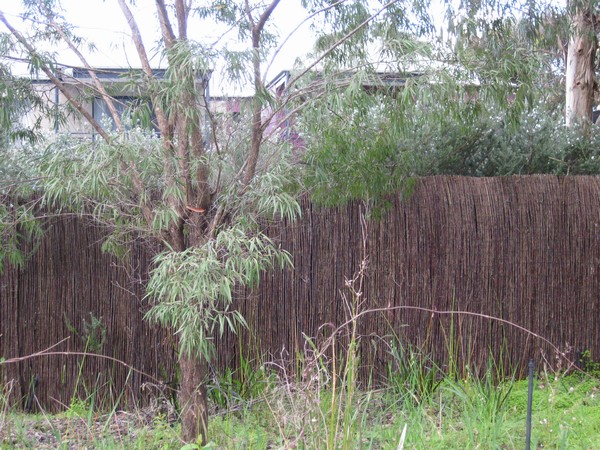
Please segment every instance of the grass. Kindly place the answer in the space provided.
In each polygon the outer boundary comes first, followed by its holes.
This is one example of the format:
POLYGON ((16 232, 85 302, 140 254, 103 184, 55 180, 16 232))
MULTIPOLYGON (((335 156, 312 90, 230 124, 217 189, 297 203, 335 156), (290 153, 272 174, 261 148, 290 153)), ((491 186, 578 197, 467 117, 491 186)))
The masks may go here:
MULTIPOLYGON (((223 449, 292 449, 524 449, 525 443, 528 385, 526 380, 517 380, 498 369, 491 360, 473 376, 469 370, 445 372, 417 349, 396 342, 388 347, 389 362, 384 386, 366 387, 357 382, 360 360, 356 321, 348 320, 346 328, 335 330, 320 343, 309 340, 293 373, 287 373, 285 364, 269 364, 259 360, 243 359, 237 370, 214 375, 209 387, 212 412, 209 422, 209 444, 204 448, 223 449)), ((179 438, 180 428, 167 398, 157 398, 153 406, 127 413, 97 400, 93 389, 84 389, 85 398, 74 396, 68 408, 61 414, 25 414, 10 405, 16 400, 12 385, 8 382, 0 391, 0 450, 17 448, 46 449, 71 449, 80 448, 138 450, 169 449, 198 450, 198 444, 184 445, 179 438)), ((587 364, 587 373, 539 372, 534 382, 532 448, 575 449, 600 449, 600 371, 594 362, 587 364)), ((350 317, 355 317, 359 311, 361 295, 356 278, 348 282, 352 295, 346 301, 350 317)))
MULTIPOLYGON (((477 448, 523 449, 525 445, 525 423, 527 404, 527 380, 494 382, 492 367, 479 379, 472 377, 456 380, 451 377, 440 378, 435 382, 423 378, 422 365, 414 365, 412 372, 406 369, 412 362, 406 361, 401 377, 388 380, 388 385, 378 389, 363 390, 345 372, 358 362, 343 366, 334 386, 334 378, 316 358, 317 350, 312 358, 305 358, 308 377, 293 380, 281 372, 263 370, 262 381, 254 378, 253 383, 265 383, 262 388, 253 390, 259 397, 232 395, 236 399, 224 406, 215 404, 209 425, 211 442, 208 448, 231 449, 308 448, 398 449, 402 430, 406 425, 404 448, 427 449, 454 449, 477 448), (414 392, 422 393, 417 399, 414 392)), ((0 399, 0 449, 24 448, 49 449, 93 448, 98 449, 176 449, 184 447, 178 437, 179 425, 171 421, 166 412, 156 407, 129 413, 117 410, 103 415, 85 401, 75 400, 65 412, 53 415, 21 413, 9 406, 10 387, 6 386, 0 399)), ((586 374, 550 374, 542 372, 536 376, 533 401, 532 448, 579 449, 600 449, 600 377, 586 374)), ((412 351, 413 358, 423 363, 422 357, 412 351)))
MULTIPOLYGON (((357 381, 360 364, 359 341, 355 320, 348 320, 345 327, 334 330, 319 343, 308 339, 299 364, 292 373, 286 372, 286 365, 245 358, 236 370, 214 375, 208 389, 213 411, 209 423, 209 444, 204 448, 223 449, 394 449, 524 449, 525 443, 528 384, 502 372, 490 358, 486 368, 474 371, 474 375, 467 369, 445 372, 418 349, 401 345, 398 339, 388 345, 388 363, 384 386, 366 387, 357 381)), ((169 449, 198 450, 200 446, 193 444, 184 445, 179 438, 180 431, 172 406, 158 393, 153 406, 126 412, 97 399, 94 389, 83 389, 84 398, 74 396, 68 408, 61 414, 25 414, 11 406, 15 400, 12 383, 8 383, 0 389, 0 450, 17 448, 44 449, 71 449, 80 448, 138 450, 169 449)), ((600 449, 600 369, 590 360, 586 366, 587 373, 539 372, 534 382, 532 448, 575 449, 600 449)), ((347 282, 351 295, 345 301, 350 319, 359 313, 361 305, 360 276, 347 282)))
MULTIPOLYGON (((430 449, 500 448, 505 449, 521 449, 525 447, 525 430, 527 395, 527 381, 508 381, 492 387, 484 381, 471 379, 457 381, 445 379, 440 384, 435 394, 427 401, 410 406, 391 389, 354 392, 355 425, 349 435, 339 434, 334 441, 337 447, 360 448, 397 449, 403 426, 407 425, 405 448, 430 449)), ((210 428, 214 443, 220 448, 265 448, 269 445, 279 448, 298 443, 300 448, 324 448, 328 437, 327 422, 319 419, 329 414, 332 392, 321 392, 318 407, 303 422, 288 416, 297 412, 298 406, 291 403, 303 401, 298 393, 284 401, 276 394, 260 403, 212 420, 210 428)), ((551 380, 538 379, 534 390, 532 448, 574 448, 589 449, 600 448, 600 380, 571 375, 551 380)))

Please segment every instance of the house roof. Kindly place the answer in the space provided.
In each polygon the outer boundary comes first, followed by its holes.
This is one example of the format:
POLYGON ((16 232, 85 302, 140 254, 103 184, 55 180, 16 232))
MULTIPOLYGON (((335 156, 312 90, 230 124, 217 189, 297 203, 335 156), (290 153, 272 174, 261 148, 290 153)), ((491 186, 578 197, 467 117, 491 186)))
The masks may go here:
MULTIPOLYGON (((103 67, 97 67, 92 69, 98 78, 104 81, 121 82, 126 80, 128 74, 142 74, 144 69, 138 68, 125 68, 103 67)), ((79 67, 68 67, 63 69, 59 69, 57 72, 61 73, 70 78, 83 81, 90 80, 92 79, 87 68, 79 67)), ((167 69, 161 68, 152 69, 154 78, 161 79, 165 77, 167 69)), ((46 77, 38 77, 38 78, 31 80, 35 83, 46 83, 50 80, 46 77)), ((198 76, 197 78, 208 82, 212 75, 212 71, 208 71, 204 77, 198 76)))
MULTIPOLYGON (((134 68, 94 68, 94 72, 99 79, 108 80, 119 80, 124 78, 131 73, 142 73, 142 69, 134 68)), ((82 79, 87 79, 91 78, 88 70, 84 68, 72 68, 72 74, 73 78, 82 79)), ((154 77, 160 79, 164 78, 167 69, 152 69, 154 77)))
MULTIPOLYGON (((388 87, 394 88, 404 86, 408 79, 420 77, 424 73, 416 72, 374 72, 366 74, 365 78, 362 83, 363 87, 370 89, 376 89, 388 87)), ((272 79, 267 85, 267 89, 278 90, 287 85, 292 75, 289 70, 284 70, 272 79)), ((345 72, 339 74, 339 78, 340 82, 349 81, 357 72, 345 72)), ((317 78, 321 75, 317 73, 317 78)))

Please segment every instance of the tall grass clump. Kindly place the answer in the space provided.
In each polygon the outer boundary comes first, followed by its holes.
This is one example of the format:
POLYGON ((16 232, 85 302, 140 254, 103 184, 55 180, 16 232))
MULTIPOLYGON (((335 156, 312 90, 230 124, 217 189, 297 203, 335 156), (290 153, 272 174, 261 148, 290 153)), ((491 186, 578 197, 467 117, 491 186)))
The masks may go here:
MULTIPOLYGON (((361 420, 369 403, 369 396, 359 389, 358 378, 360 362, 360 336, 358 330, 359 313, 365 308, 364 284, 368 263, 365 256, 354 276, 345 280, 345 292, 341 292, 341 300, 346 313, 346 321, 338 327, 331 323, 323 327, 321 331, 332 330, 321 342, 316 339, 305 336, 305 346, 299 357, 300 365, 296 367, 295 373, 289 373, 286 363, 278 365, 280 372, 280 382, 277 388, 272 391, 266 402, 279 431, 284 447, 300 446, 304 448, 345 449, 357 448, 357 443, 362 429, 361 420)), ((363 243, 366 247, 366 221, 363 220, 363 243)))
POLYGON ((490 357, 487 368, 482 376, 477 378, 470 375, 460 381, 449 378, 444 379, 444 390, 450 394, 450 407, 457 407, 460 414, 468 444, 473 448, 492 446, 496 445, 503 440, 503 435, 508 432, 504 427, 508 412, 507 401, 513 388, 514 378, 503 380, 502 374, 490 357))
POLYGON ((386 370, 386 387, 391 395, 405 407, 422 405, 431 399, 442 382, 444 375, 441 368, 436 364, 434 360, 409 344, 403 345, 401 341, 395 339, 390 345, 389 353, 390 357, 386 370))
POLYGON ((227 367, 221 372, 213 371, 211 379, 207 384, 207 393, 214 406, 218 409, 227 411, 243 407, 245 403, 249 403, 262 398, 276 380, 275 373, 268 368, 264 358, 257 358, 251 359, 241 353, 239 359, 239 365, 234 369, 227 367))

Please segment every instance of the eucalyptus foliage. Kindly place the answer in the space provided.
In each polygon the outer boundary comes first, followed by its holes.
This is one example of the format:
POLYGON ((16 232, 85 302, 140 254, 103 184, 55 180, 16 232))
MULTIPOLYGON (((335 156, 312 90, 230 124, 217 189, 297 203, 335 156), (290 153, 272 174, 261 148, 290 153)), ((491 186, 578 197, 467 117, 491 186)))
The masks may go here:
POLYGON ((43 229, 35 212, 30 205, 25 205, 20 203, 14 198, 4 196, 0 196, 0 272, 4 269, 6 263, 19 267, 23 266, 29 256, 26 249, 29 248, 32 252, 35 248, 35 244, 30 244, 42 235, 43 229))
MULTIPOLYGON (((131 240, 140 238, 160 244, 148 285, 149 319, 170 327, 178 334, 182 361, 182 431, 189 442, 206 433, 207 402, 197 388, 202 360, 212 357, 214 335, 245 324, 234 306, 237 288, 256 285, 264 271, 291 264, 291 257, 265 235, 264 224, 271 219, 293 220, 301 212, 296 198, 302 166, 315 198, 334 204, 353 198, 380 199, 402 187, 415 175, 434 173, 492 174, 529 173, 542 169, 563 174, 595 169, 595 148, 574 135, 556 134, 553 142, 562 142, 562 154, 548 154, 543 131, 525 132, 532 126, 551 127, 540 119, 553 116, 555 75, 560 71, 560 60, 544 29, 544 17, 557 17, 561 13, 540 2, 525 2, 526 10, 513 1, 444 2, 446 25, 442 33, 432 18, 428 0, 302 0, 318 37, 311 60, 299 64, 286 85, 274 92, 267 83, 265 67, 286 39, 274 28, 272 13, 285 2, 155 0, 158 38, 154 50, 166 68, 158 77, 131 8, 133 1, 115 0, 128 25, 141 69, 130 71, 109 87, 85 58, 95 45, 77 35, 77 28, 68 22, 58 0, 23 0, 28 28, 21 32, 0 12, 6 34, 0 35, 2 57, 26 61, 33 76, 44 76, 67 101, 48 110, 47 93, 37 91, 32 83, 10 75, 10 63, 0 67, 0 124, 5 144, 16 138, 35 137, 41 122, 62 125, 67 118, 83 122, 94 137, 87 142, 57 135, 24 152, 14 151, 0 163, 2 174, 13 174, 16 181, 42 197, 41 206, 5 200, 0 211, 1 252, 19 264, 23 259, 16 250, 21 239, 39 233, 32 219, 45 209, 91 216, 111 230, 102 248, 122 256, 131 240), (206 83, 216 69, 226 81, 253 91, 236 118, 211 110, 206 98, 206 83), (68 48, 90 76, 84 84, 67 78, 59 53, 42 49, 68 48), (301 164, 292 165, 294 150, 280 129, 289 122, 302 136, 308 150, 301 164), (234 45, 213 36, 193 39, 187 30, 200 30, 210 21, 238 39, 234 45), (111 119, 104 123, 91 115, 86 105, 95 98, 103 101, 111 119), (26 130, 12 123, 27 108, 37 116, 34 128, 26 130), (125 91, 140 99, 127 105, 117 103, 125 91)), ((10 182, 4 182, 2 194, 14 189, 10 182)))
POLYGON ((328 99, 319 108, 307 113, 301 123, 308 148, 305 158, 307 183, 313 191, 313 198, 325 204, 339 204, 354 199, 366 199, 376 203, 404 188, 411 186, 410 180, 417 176, 438 175, 495 176, 534 174, 574 175, 579 174, 600 174, 600 133, 588 133, 585 128, 564 126, 562 111, 550 108, 543 102, 516 111, 491 102, 484 103, 481 98, 464 101, 456 100, 457 105, 447 107, 449 100, 440 104, 402 100, 403 92, 396 98, 385 96, 376 100, 364 93, 354 94, 364 98, 357 102, 348 91, 334 104, 328 99))
POLYGON ((30 130, 33 134, 27 133, 28 136, 35 136, 32 142, 27 139, 23 141, 12 141, 12 131, 9 130, 2 134, 12 142, 5 142, 6 147, 0 149, 0 273, 9 264, 22 268, 27 259, 36 248, 39 239, 43 234, 44 222, 40 217, 40 202, 36 195, 37 189, 43 182, 38 169, 43 152, 38 145, 39 141, 37 133, 30 130))
MULTIPOLYGON (((5 150, 17 142, 24 141, 33 143, 40 140, 40 119, 36 120, 29 126, 24 125, 21 119, 25 115, 37 110, 48 114, 52 113, 52 109, 39 94, 32 90, 31 84, 28 80, 12 75, 9 64, 0 62, 0 147, 5 150)), ((11 45, 4 36, 0 35, 0 54, 10 51, 11 45)), ((55 111, 54 120, 61 121, 60 115, 55 111)))
POLYGON ((490 1, 446 3, 446 26, 431 33, 431 26, 408 33, 401 27, 395 34, 372 32, 370 41, 373 49, 380 49, 379 58, 367 57, 348 66, 348 62, 332 58, 313 82, 314 97, 310 108, 304 109, 297 123, 306 144, 306 179, 315 199, 326 204, 339 204, 357 198, 378 202, 404 188, 410 188, 413 177, 439 174, 452 175, 487 176, 541 173, 564 174, 598 173, 597 132, 578 127, 565 129, 561 115, 564 108, 564 54, 561 45, 569 39, 568 10, 543 2, 490 1), (339 67, 345 68, 345 75, 340 77, 339 67))
POLYGON ((217 333, 221 336, 226 328, 235 333, 245 321, 242 315, 232 307, 237 290, 244 286, 252 288, 257 285, 263 272, 274 269, 276 261, 280 267, 291 266, 291 255, 285 251, 278 249, 272 240, 255 228, 255 233, 250 233, 248 226, 240 223, 223 230, 212 240, 201 246, 188 248, 182 252, 164 252, 155 257, 155 268, 152 272, 148 288, 148 295, 156 303, 145 316, 173 329, 179 335, 180 345, 179 351, 190 356, 200 356, 208 360, 213 356, 214 350, 213 336, 217 333))
MULTIPOLYGON (((146 296, 152 305, 146 318, 177 330, 181 353, 193 357, 211 358, 214 351, 213 338, 217 330, 221 334, 226 327, 235 332, 246 322, 233 306, 236 289, 256 286, 264 271, 291 265, 291 256, 262 232, 267 220, 295 219, 300 213, 300 207, 290 187, 294 183, 291 166, 286 161, 286 152, 279 148, 278 159, 261 167, 246 195, 240 196, 234 186, 222 190, 215 199, 212 208, 227 207, 229 220, 214 236, 178 252, 169 246, 155 257, 146 296)), ((55 212, 76 212, 88 215, 111 230, 103 244, 103 250, 123 257, 130 241, 139 237, 161 239, 162 232, 177 222, 179 213, 169 203, 168 198, 184 196, 183 188, 173 193, 164 182, 163 155, 160 138, 156 134, 135 127, 124 134, 114 131, 110 144, 103 141, 74 141, 64 136, 48 141, 44 151, 37 155, 38 195, 42 195, 40 204, 55 212), (144 222, 140 199, 132 195, 132 180, 122 172, 122 161, 138 164, 148 195, 142 202, 151 207, 153 214, 151 228, 144 222)), ((21 210, 11 206, 0 209, 0 231, 4 230, 2 254, 12 263, 22 263, 24 256, 19 249, 24 237, 30 238, 41 228, 26 228, 40 223, 39 209, 21 210)), ((223 164, 223 160, 211 154, 211 160, 223 164)), ((228 174, 223 174, 224 181, 228 182, 228 174)))
POLYGON ((542 174, 569 175, 600 174, 600 134, 596 133, 589 134, 584 127, 565 127, 562 114, 550 112, 541 107, 529 111, 520 118, 518 126, 511 125, 505 116, 500 114, 483 117, 465 127, 465 124, 454 124, 440 131, 427 143, 428 153, 422 174, 448 174, 472 176, 492 176, 542 174))

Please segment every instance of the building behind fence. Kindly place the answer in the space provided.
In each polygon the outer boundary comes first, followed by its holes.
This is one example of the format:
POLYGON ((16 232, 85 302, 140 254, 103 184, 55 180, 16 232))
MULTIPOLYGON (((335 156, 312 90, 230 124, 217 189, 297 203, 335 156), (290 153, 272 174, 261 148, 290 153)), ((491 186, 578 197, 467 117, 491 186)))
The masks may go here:
MULTIPOLYGON (((293 367, 293 361, 306 347, 305 334, 319 346, 348 317, 344 299, 351 298, 346 284, 366 261, 362 308, 366 311, 359 321, 363 373, 384 381, 391 345, 409 345, 433 357, 445 369, 467 365, 476 372, 488 366, 490 355, 505 369, 524 370, 530 357, 554 367, 567 362, 556 353, 564 353, 569 361, 576 362, 578 353, 586 351, 596 360, 600 353, 599 301, 600 274, 600 178, 591 177, 516 176, 499 178, 429 177, 420 180, 409 199, 396 198, 379 220, 366 220, 366 251, 364 255, 361 218, 366 208, 358 202, 339 209, 319 209, 304 200, 302 220, 289 224, 271 224, 268 231, 294 258, 294 269, 265 274, 258 289, 240 293, 238 304, 248 320, 249 329, 238 336, 227 335, 219 342, 215 368, 236 367, 241 353, 245 358, 277 361, 293 367), (481 314, 501 320, 463 313, 447 314, 448 310, 481 314)), ((119 262, 99 251, 105 231, 73 217, 51 220, 45 236, 22 271, 10 268, 0 276, 0 356, 8 358, 30 355, 60 343, 50 352, 93 352, 126 362, 127 366, 97 356, 61 355, 38 356, 0 367, 1 384, 12 383, 11 399, 33 408, 37 403, 53 411, 68 405, 76 391, 80 395, 95 392, 99 399, 129 403, 154 396, 176 377, 176 349, 172 334, 142 320, 147 306, 142 298, 152 253, 141 244, 132 246, 127 258, 119 262)))

